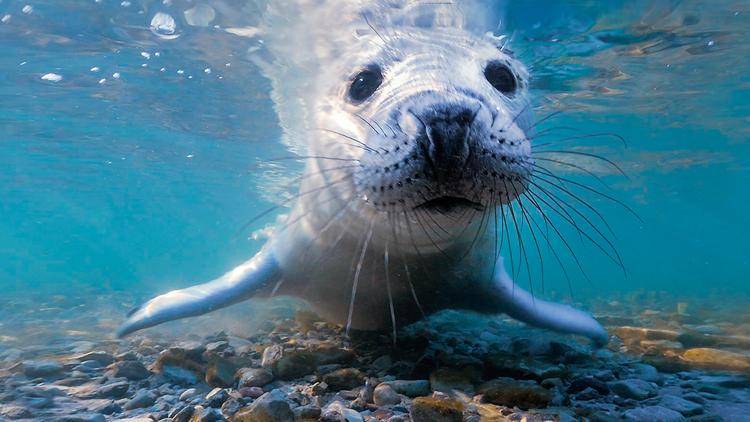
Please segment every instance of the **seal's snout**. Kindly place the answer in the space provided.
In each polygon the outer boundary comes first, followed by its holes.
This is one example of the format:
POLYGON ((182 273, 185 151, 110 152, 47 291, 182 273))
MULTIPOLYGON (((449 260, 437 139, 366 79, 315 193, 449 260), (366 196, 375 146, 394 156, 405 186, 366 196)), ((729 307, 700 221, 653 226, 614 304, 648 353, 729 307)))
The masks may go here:
POLYGON ((425 135, 427 142, 425 157, 436 173, 437 177, 441 178, 449 177, 463 167, 469 155, 469 134, 479 108, 471 111, 468 107, 456 106, 443 106, 431 109, 422 119, 425 123, 425 135))

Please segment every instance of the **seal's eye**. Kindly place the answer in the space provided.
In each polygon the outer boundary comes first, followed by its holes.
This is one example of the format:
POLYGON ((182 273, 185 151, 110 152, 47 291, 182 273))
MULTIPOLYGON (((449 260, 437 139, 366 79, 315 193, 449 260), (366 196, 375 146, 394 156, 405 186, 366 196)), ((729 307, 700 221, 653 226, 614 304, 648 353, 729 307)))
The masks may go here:
POLYGON ((517 85, 517 80, 514 74, 506 64, 498 61, 492 61, 485 66, 484 74, 489 83, 500 92, 506 95, 511 95, 516 91, 517 85))
POLYGON ((383 78, 380 68, 376 66, 371 66, 356 75, 350 85, 348 94, 351 100, 355 102, 360 102, 365 100, 371 96, 377 89, 382 84, 383 78))

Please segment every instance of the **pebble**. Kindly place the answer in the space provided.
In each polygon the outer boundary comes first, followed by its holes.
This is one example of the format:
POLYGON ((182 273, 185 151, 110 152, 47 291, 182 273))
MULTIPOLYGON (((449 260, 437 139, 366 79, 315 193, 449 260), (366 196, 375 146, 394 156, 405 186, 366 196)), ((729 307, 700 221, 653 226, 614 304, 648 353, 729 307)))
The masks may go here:
POLYGON ((238 384, 238 388, 247 387, 262 387, 274 380, 274 377, 270 370, 259 368, 240 368, 237 372, 239 379, 238 384))
POLYGON ((124 377, 130 380, 141 380, 147 378, 150 374, 143 364, 136 360, 127 360, 125 361, 120 361, 113 364, 112 368, 112 376, 116 378, 124 377))
POLYGON ((464 406, 460 401, 449 399, 438 399, 430 397, 418 397, 413 401, 410 413, 411 418, 413 422, 462 422, 464 406))
POLYGON ((123 405, 123 409, 130 410, 147 407, 152 405, 156 401, 157 395, 151 391, 146 389, 141 389, 127 402, 123 405))
POLYGON ((665 395, 661 397, 660 405, 680 413, 684 416, 687 417, 703 414, 704 408, 701 404, 672 395, 665 395))
POLYGON ((551 392, 532 381, 520 381, 509 378, 499 378, 488 382, 479 387, 479 391, 483 396, 484 401, 490 403, 503 406, 512 407, 516 406, 523 409, 538 408, 543 408, 548 406, 551 400, 551 392))
POLYGON ((250 407, 241 409, 233 418, 233 422, 290 422, 294 420, 294 415, 286 399, 286 395, 280 390, 276 389, 264 394, 252 403, 250 407))
POLYGON ((398 393, 412 398, 420 396, 425 396, 430 394, 430 381, 426 380, 396 380, 384 382, 389 385, 398 393))
POLYGON ((638 379, 627 379, 610 383, 609 386, 612 391, 622 397, 637 400, 644 400, 657 395, 657 388, 651 383, 638 379))
POLYGON ((632 409, 625 412, 623 416, 629 421, 638 422, 678 422, 686 420, 680 413, 662 406, 649 406, 647 407, 632 409))
POLYGON ((376 405, 381 406, 386 406, 398 404, 401 402, 401 398, 396 391, 391 385, 387 384, 380 384, 375 387, 373 394, 373 401, 376 405))
POLYGON ((322 378, 329 388, 335 391, 352 389, 364 385, 364 376, 357 368, 342 368, 326 374, 322 378))
POLYGON ((24 361, 22 365, 24 375, 30 378, 46 378, 61 375, 64 370, 64 366, 60 362, 49 360, 43 360, 41 361, 24 361))

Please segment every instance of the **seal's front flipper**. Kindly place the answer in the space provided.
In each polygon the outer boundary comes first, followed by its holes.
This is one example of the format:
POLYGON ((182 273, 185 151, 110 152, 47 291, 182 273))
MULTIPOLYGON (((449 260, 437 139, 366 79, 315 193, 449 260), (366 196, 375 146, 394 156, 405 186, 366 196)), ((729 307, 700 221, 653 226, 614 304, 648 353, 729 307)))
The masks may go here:
POLYGON ((130 333, 168 321, 203 314, 249 299, 259 290, 279 280, 281 275, 278 265, 272 254, 264 249, 252 258, 220 277, 210 282, 183 289, 175 290, 156 297, 131 311, 128 315, 128 319, 117 329, 116 336, 122 337, 130 333))
POLYGON ((588 337, 599 346, 605 345, 608 341, 608 332, 589 314, 566 305, 554 303, 535 298, 528 292, 516 285, 505 270, 502 257, 500 257, 496 265, 496 272, 494 280, 495 292, 504 312, 513 318, 531 325, 560 332, 575 334, 588 337))

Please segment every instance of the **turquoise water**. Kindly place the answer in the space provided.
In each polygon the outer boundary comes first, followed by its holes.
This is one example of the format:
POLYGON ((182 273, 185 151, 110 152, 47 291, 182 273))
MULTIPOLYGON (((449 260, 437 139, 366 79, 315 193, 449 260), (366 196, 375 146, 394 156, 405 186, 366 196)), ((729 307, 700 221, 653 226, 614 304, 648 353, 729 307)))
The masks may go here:
MULTIPOLYGON (((300 165, 271 166, 264 160, 289 154, 279 142, 281 131, 269 97, 270 87, 246 53, 257 41, 228 34, 222 28, 250 26, 257 18, 254 8, 240 1, 29 1, 0 0, 0 286, 5 291, 68 294, 75 291, 137 290, 145 296, 213 278, 252 255, 264 243, 250 234, 275 220, 272 214, 244 230, 242 225, 270 206, 268 173, 294 177, 300 165), (175 17, 175 31, 155 28, 151 20, 160 12, 175 17)), ((591 175, 563 165, 555 170, 606 192, 636 210, 642 222, 620 207, 587 190, 579 193, 605 216, 615 235, 613 242, 624 260, 627 276, 589 242, 579 242, 572 229, 565 230, 589 280, 580 273, 572 257, 558 244, 576 296, 583 297, 642 289, 666 291, 676 296, 699 297, 713 291, 750 293, 748 256, 750 159, 750 4, 745 1, 532 1, 494 6, 516 53, 531 67, 538 118, 563 109, 538 129, 565 126, 589 133, 613 133, 627 141, 626 147, 613 135, 560 141, 578 133, 561 129, 537 142, 558 141, 562 148, 604 155, 617 163, 629 177, 623 177, 601 161, 579 156, 577 161, 612 187, 602 187, 591 175)), ((546 290, 567 290, 567 283, 549 251, 543 250, 546 290)))

